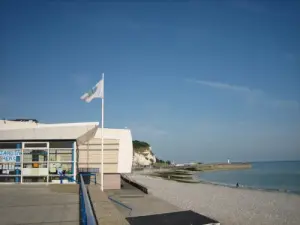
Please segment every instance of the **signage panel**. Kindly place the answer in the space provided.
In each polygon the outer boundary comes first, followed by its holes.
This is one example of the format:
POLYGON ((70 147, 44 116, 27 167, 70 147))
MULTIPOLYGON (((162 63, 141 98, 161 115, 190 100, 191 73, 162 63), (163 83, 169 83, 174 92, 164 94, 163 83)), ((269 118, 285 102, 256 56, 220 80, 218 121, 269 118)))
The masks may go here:
POLYGON ((0 150, 0 162, 16 162, 20 161, 21 150, 17 150, 17 149, 15 150, 0 150))

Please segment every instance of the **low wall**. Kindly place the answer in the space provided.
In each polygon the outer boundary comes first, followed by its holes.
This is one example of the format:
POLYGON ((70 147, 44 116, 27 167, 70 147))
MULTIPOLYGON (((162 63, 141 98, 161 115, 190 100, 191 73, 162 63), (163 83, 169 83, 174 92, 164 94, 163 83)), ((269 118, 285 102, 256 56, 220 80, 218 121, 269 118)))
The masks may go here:
MULTIPOLYGON (((252 167, 252 165, 248 163, 233 163, 231 164, 208 164, 212 169, 219 170, 217 169, 224 170, 222 169, 227 170, 244 169, 247 169, 252 167)), ((202 166, 206 166, 205 164, 202 166)))
POLYGON ((98 224, 107 225, 130 225, 124 216, 119 212, 115 206, 104 192, 102 192, 99 185, 89 185, 91 186, 87 186, 92 206, 97 220, 98 224))
POLYGON ((140 190, 146 194, 148 194, 148 189, 144 186, 129 178, 125 175, 121 175, 121 179, 126 182, 130 184, 140 190))

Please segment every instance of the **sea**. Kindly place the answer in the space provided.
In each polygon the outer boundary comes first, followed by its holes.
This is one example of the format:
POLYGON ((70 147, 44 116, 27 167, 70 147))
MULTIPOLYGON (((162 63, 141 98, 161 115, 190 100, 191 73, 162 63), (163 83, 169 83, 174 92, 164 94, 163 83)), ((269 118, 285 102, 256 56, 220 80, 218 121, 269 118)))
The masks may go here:
POLYGON ((237 182, 240 188, 257 189, 271 191, 287 192, 291 193, 300 194, 300 161, 279 161, 277 162, 252 162, 252 169, 238 170, 218 171, 202 172, 198 174, 201 181, 220 185, 236 187, 237 182))

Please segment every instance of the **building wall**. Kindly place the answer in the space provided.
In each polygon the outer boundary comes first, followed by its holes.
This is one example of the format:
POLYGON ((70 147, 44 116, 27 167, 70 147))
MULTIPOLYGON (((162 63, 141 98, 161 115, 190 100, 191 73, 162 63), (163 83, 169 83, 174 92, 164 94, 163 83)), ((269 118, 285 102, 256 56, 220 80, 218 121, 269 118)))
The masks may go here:
MULTIPOLYGON (((76 140, 75 146, 71 149, 76 149, 76 155, 73 159, 73 154, 63 155, 61 154, 58 158, 50 153, 49 157, 50 161, 58 160, 59 161, 74 161, 70 164, 73 172, 76 168, 83 169, 94 168, 99 170, 93 170, 101 172, 101 129, 98 129, 98 123, 87 123, 43 124, 32 122, 21 122, 0 120, 0 141, 18 141, 22 142, 31 141, 36 141, 38 142, 42 140, 46 142, 54 140, 56 141, 61 140, 76 140)), ((133 153, 132 138, 130 130, 126 129, 109 129, 105 128, 103 136, 104 140, 104 179, 107 180, 107 187, 116 188, 120 187, 120 173, 130 173, 132 166, 132 159, 133 153)), ((51 146, 50 142, 50 149, 54 149, 58 146, 51 146)), ((30 160, 30 156, 28 156, 28 161, 30 160)))
MULTIPOLYGON (((121 187, 121 178, 120 174, 104 174, 104 188, 105 190, 114 189, 120 189, 121 187)), ((97 176, 97 183, 100 184, 101 184, 101 176, 99 173, 97 176)))
MULTIPOLYGON (((132 141, 132 137, 131 133, 129 129, 104 129, 104 138, 107 139, 115 139, 119 140, 118 162, 118 166, 117 173, 131 173, 132 165, 133 148, 132 141)), ((94 140, 98 140, 101 144, 101 129, 98 129, 95 135, 94 140)))
MULTIPOLYGON (((98 168, 100 173, 101 169, 101 139, 98 139, 94 138, 84 144, 78 146, 78 167, 79 169, 86 168, 98 168)), ((119 140, 113 139, 104 139, 103 148, 104 171, 104 173, 118 173, 118 160, 119 144, 119 140)))
MULTIPOLYGON (((121 189, 121 182, 120 173, 130 173, 132 166, 132 158, 133 152, 132 139, 130 130, 124 129, 104 129, 103 136, 104 140, 103 144, 104 174, 104 189, 121 189)), ((86 170, 87 169, 96 169, 100 172, 97 175, 97 182, 101 184, 101 129, 98 129, 94 137, 87 142, 78 146, 78 168, 86 170)))
MULTIPOLYGON (((81 169, 87 169, 85 168, 93 169, 97 169, 98 173, 100 173, 101 169, 101 164, 78 164, 79 171, 81 169)), ((117 164, 104 164, 104 173, 116 173, 117 169, 117 164)))

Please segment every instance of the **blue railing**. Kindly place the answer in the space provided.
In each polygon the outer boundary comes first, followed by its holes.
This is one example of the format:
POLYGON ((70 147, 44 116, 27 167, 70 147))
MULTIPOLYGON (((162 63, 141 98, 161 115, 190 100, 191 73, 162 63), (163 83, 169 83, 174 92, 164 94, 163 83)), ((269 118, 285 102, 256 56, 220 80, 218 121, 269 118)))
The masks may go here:
POLYGON ((83 177, 86 176, 90 177, 89 178, 89 183, 92 183, 92 181, 95 185, 97 182, 97 178, 95 173, 80 173, 83 177), (90 178, 94 177, 93 178, 93 179, 90 178))
POLYGON ((75 180, 72 176, 60 175, 59 180, 60 178, 60 184, 63 184, 63 180, 66 179, 70 182, 74 182, 80 184, 80 176, 87 177, 89 177, 88 181, 84 183, 89 184, 93 182, 95 184, 97 183, 97 179, 96 174, 92 173, 81 173, 77 175, 77 180, 75 180), (93 178, 93 179, 90 178, 94 177, 93 178))
POLYGON ((80 198, 80 212, 81 222, 80 220, 81 225, 97 225, 97 221, 96 221, 92 207, 87 191, 84 180, 82 174, 80 174, 79 177, 80 188, 79 192, 80 198))
POLYGON ((108 196, 108 200, 109 199, 113 202, 129 210, 129 216, 131 216, 131 213, 133 209, 130 207, 124 204, 119 201, 117 201, 117 200, 112 198, 112 196, 108 196))

